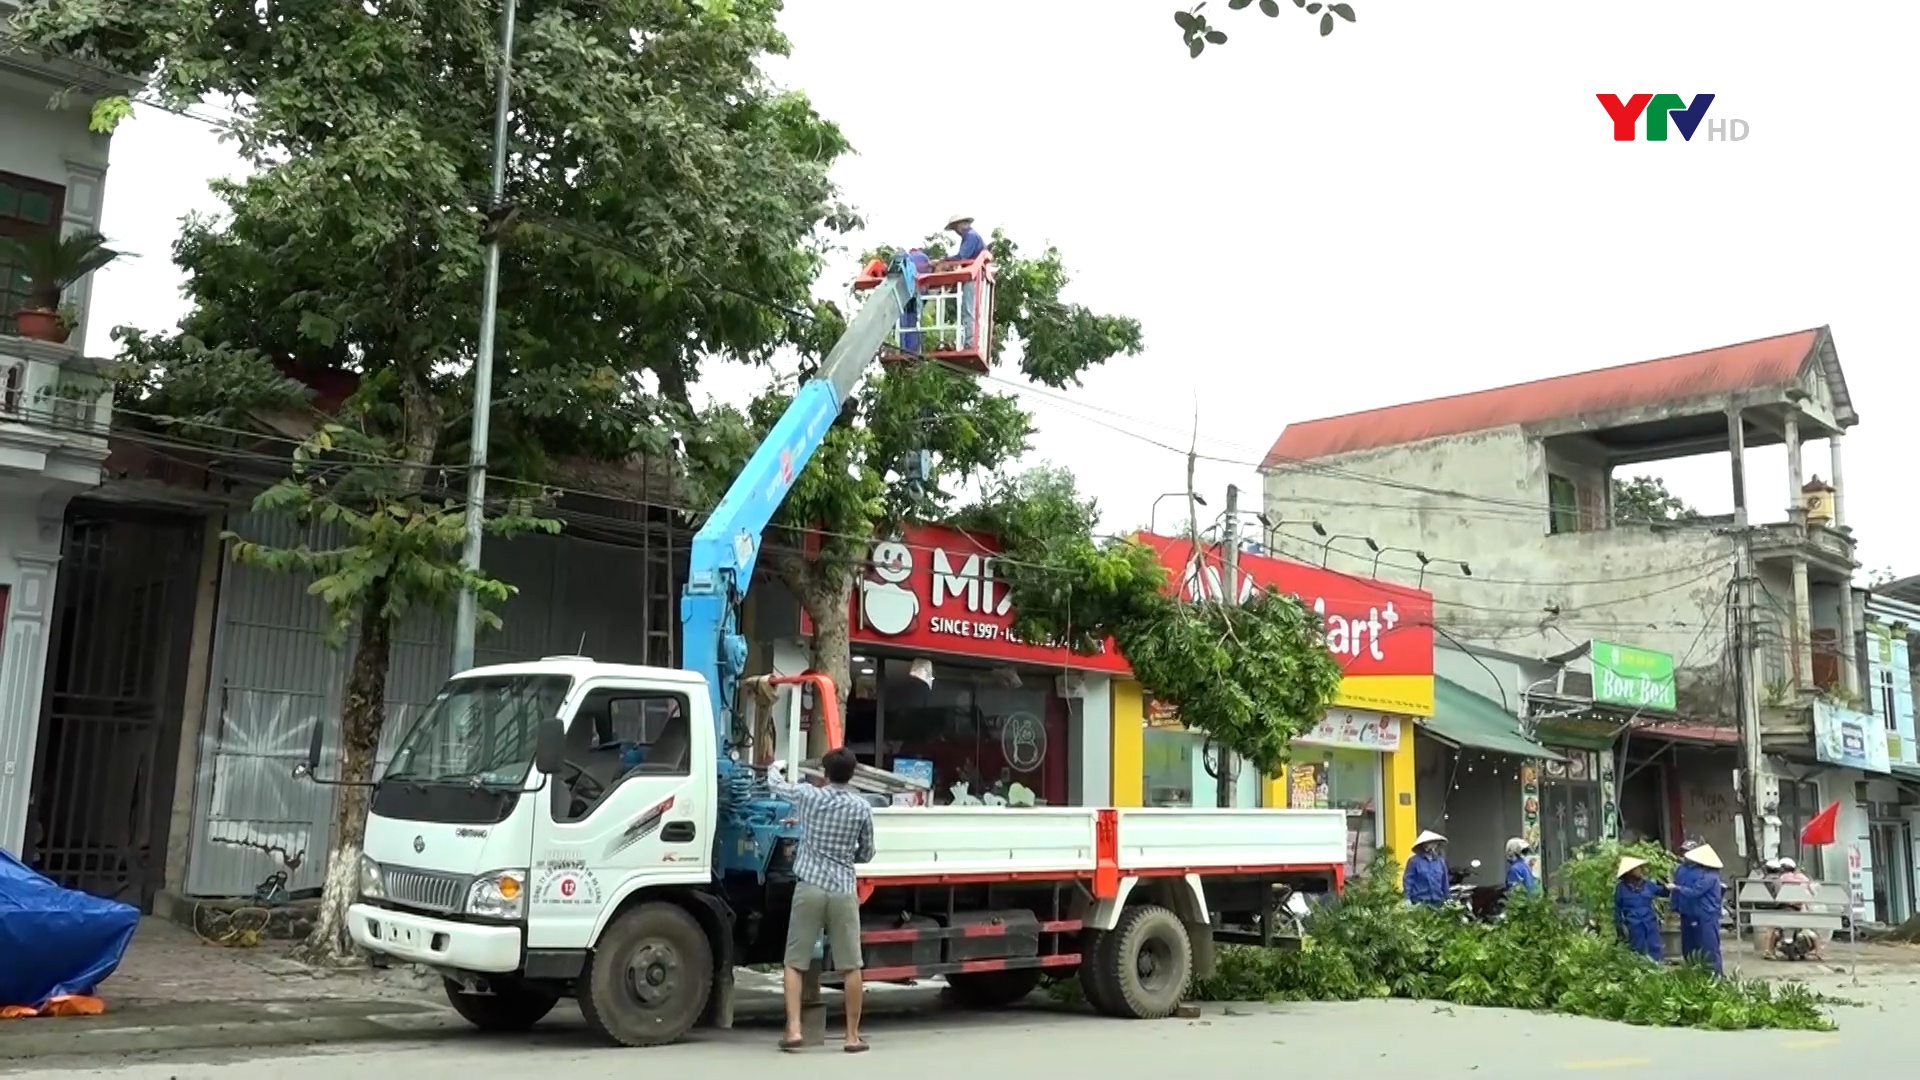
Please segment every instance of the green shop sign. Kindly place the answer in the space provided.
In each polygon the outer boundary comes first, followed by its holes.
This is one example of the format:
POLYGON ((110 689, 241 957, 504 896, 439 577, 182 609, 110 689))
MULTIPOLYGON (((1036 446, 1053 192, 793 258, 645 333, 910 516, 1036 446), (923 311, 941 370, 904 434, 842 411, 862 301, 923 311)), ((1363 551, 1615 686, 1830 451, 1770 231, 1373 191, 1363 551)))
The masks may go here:
POLYGON ((1594 701, 1639 709, 1651 709, 1672 712, 1676 707, 1675 667, 1672 655, 1610 642, 1592 641, 1590 650, 1594 701))

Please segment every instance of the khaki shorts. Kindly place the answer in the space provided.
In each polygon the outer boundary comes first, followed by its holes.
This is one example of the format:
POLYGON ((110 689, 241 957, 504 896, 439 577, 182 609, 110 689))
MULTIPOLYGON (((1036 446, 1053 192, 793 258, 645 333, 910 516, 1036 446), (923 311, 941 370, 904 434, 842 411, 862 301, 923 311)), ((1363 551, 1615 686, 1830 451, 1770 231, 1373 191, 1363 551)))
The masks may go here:
POLYGON ((803 882, 796 884, 792 905, 785 954, 785 966, 803 972, 812 966, 815 945, 823 931, 828 935, 833 969, 841 972, 856 971, 862 968, 858 898, 852 894, 833 893, 803 882))

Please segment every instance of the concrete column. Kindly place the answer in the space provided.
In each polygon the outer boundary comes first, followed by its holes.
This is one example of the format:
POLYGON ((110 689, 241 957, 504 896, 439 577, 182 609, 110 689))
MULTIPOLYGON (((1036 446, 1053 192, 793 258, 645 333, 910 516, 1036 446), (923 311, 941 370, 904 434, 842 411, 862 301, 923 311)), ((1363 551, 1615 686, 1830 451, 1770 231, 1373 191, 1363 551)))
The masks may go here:
POLYGON ((1787 454, 1789 495, 1788 510, 1788 520, 1797 524, 1804 523, 1805 517, 1802 488, 1804 482, 1803 474, 1802 448, 1797 417, 1789 413, 1784 422, 1784 442, 1787 454))
POLYGON ((1809 570, 1806 561, 1802 556, 1795 554, 1792 563, 1793 609, 1792 614, 1792 643, 1796 684, 1802 689, 1812 689, 1814 684, 1812 667, 1809 570))
POLYGON ((18 572, 6 599, 4 643, 0 645, 0 848, 23 852, 31 818, 29 806, 39 728, 48 635, 54 609, 54 593, 59 555, 54 553, 14 552, 18 572))
MULTIPOLYGON (((104 165, 70 159, 65 162, 66 188, 62 226, 63 236, 99 232, 103 215, 103 201, 106 169, 104 165)), ((78 312, 81 320, 79 331, 74 340, 84 346, 89 319, 92 274, 71 285, 65 292, 64 300, 78 312)), ((101 347, 105 341, 95 341, 95 348, 101 347)))
POLYGON ((1833 526, 1836 530, 1846 524, 1845 509, 1845 486, 1842 459, 1843 435, 1836 431, 1828 440, 1830 456, 1831 482, 1833 489, 1833 526))
MULTIPOLYGON (((1842 686, 1848 693, 1857 696, 1862 693, 1857 658, 1857 639, 1858 622, 1856 618, 1854 600, 1851 588, 1843 585, 1839 588, 1841 593, 1839 642, 1842 686)), ((1874 707, 1866 706, 1863 711, 1874 712, 1874 707)))

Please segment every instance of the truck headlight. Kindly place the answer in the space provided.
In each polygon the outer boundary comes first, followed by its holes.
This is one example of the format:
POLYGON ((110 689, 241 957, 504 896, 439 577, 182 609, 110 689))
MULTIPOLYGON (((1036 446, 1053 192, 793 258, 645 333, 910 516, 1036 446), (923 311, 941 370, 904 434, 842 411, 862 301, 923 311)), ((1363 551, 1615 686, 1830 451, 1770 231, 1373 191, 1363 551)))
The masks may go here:
POLYGON ((359 862, 358 892, 363 897, 373 899, 384 899, 386 895, 382 870, 378 862, 363 854, 359 862))
POLYGON ((516 919, 521 917, 525 910, 527 871, 520 869, 508 869, 481 875, 473 881, 468 892, 465 908, 467 914, 500 919, 516 919))

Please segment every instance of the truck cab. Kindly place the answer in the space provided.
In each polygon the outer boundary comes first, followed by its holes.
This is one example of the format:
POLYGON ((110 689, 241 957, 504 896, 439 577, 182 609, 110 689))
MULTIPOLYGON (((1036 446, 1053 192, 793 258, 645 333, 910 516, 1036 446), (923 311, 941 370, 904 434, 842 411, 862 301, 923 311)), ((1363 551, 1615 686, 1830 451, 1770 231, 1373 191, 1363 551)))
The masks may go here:
MULTIPOLYGON (((675 896, 701 938, 721 929, 718 905, 700 898, 711 887, 716 808, 716 739, 705 679, 682 670, 599 663, 582 657, 470 669, 450 680, 405 736, 372 793, 363 852, 358 859, 359 900, 349 908, 350 934, 363 949, 441 971, 454 1006, 482 1027, 513 1027, 534 1022, 584 976, 589 951, 636 896, 675 896)), ((712 977, 714 955, 700 961, 712 977)), ((693 957, 661 957, 681 966, 693 957)))

